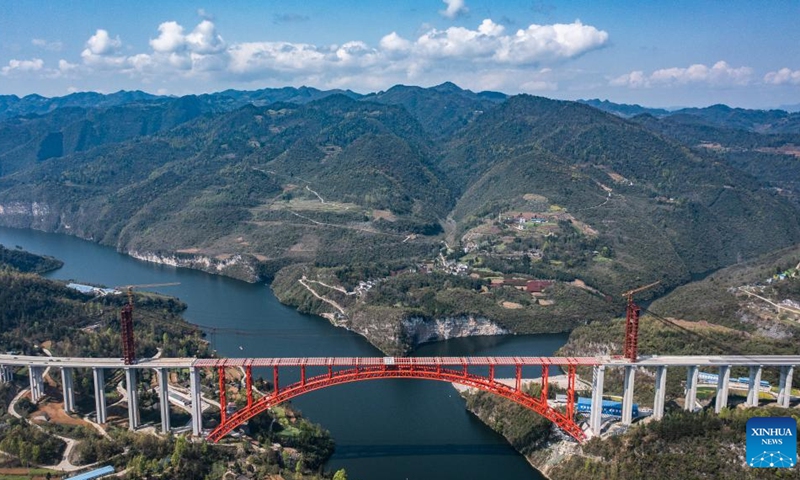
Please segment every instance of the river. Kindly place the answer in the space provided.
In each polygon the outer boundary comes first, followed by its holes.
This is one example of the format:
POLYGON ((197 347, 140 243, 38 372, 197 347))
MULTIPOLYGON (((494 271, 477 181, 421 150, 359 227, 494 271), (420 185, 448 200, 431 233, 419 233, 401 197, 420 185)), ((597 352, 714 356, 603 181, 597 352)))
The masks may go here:
MULTIPOLYGON (((330 469, 346 468, 350 479, 361 480, 534 479, 544 478, 502 438, 465 410, 463 400, 449 384, 420 380, 384 380, 343 385, 310 393, 293 401, 307 418, 321 424, 332 433, 338 449, 326 467, 330 469)), ((65 235, 0 227, 0 243, 9 248, 21 247, 34 253, 50 255, 65 261, 63 267, 46 275, 53 279, 82 281, 112 286, 176 282, 181 285, 150 289, 179 298, 189 306, 184 315, 188 321, 201 325, 227 329, 208 336, 219 355, 234 357, 384 356, 361 336, 333 326, 323 318, 303 314, 279 303, 265 283, 253 284, 197 271, 142 262, 121 254, 113 249, 65 235)), ((548 356, 567 341, 567 334, 550 335, 478 337, 457 339, 423 345, 414 354, 420 356, 437 355, 548 356)), ((513 376, 512 372, 498 371, 498 376, 513 376)))

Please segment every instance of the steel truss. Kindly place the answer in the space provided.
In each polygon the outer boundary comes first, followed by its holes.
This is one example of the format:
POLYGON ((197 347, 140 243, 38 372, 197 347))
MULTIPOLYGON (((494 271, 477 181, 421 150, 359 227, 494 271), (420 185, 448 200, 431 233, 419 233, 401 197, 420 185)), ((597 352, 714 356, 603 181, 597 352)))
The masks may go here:
POLYGON ((395 365, 389 364, 360 366, 334 371, 330 364, 325 373, 311 377, 306 377, 306 365, 300 365, 301 377, 300 381, 280 389, 278 380, 279 368, 276 364, 273 368, 274 388, 271 393, 256 400, 252 397, 252 382, 250 365, 245 366, 248 406, 228 415, 226 409, 225 367, 217 364, 220 388, 221 422, 207 437, 211 442, 217 442, 236 428, 257 415, 277 405, 309 392, 341 384, 371 380, 400 378, 434 380, 458 384, 483 390, 510 400, 541 415, 556 424, 560 429, 580 442, 585 441, 585 434, 579 425, 574 421, 575 401, 575 364, 570 364, 567 369, 568 383, 566 413, 561 412, 548 403, 547 394, 547 384, 549 364, 541 364, 543 384, 540 397, 535 397, 524 392, 521 387, 521 377, 522 365, 517 365, 515 386, 511 387, 494 379, 494 365, 490 365, 488 377, 470 373, 466 361, 461 369, 445 368, 441 363, 436 365, 423 365, 417 364, 395 365))

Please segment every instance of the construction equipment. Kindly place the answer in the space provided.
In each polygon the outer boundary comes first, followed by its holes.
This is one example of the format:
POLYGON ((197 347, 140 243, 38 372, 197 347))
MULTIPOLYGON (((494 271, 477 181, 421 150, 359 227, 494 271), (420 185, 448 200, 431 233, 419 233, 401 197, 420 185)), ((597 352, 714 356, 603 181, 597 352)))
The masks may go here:
POLYGON ((647 290, 659 284, 659 281, 631 290, 622 294, 623 298, 627 297, 626 326, 624 348, 624 357, 628 359, 634 363, 638 357, 638 337, 639 317, 641 309, 633 301, 633 295, 640 292, 647 290))
POLYGON ((170 283, 143 284, 135 285, 128 285, 120 287, 115 287, 116 290, 127 291, 128 303, 121 308, 120 319, 123 360, 126 365, 130 365, 136 363, 135 346, 135 339, 133 329, 133 320, 132 316, 133 308, 133 290, 136 288, 145 288, 171 286, 180 285, 179 281, 170 283))

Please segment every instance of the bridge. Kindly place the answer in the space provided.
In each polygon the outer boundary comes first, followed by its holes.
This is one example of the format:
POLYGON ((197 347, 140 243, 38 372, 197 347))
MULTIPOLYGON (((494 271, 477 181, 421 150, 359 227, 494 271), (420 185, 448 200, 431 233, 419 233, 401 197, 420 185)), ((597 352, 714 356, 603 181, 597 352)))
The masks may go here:
POLYGON ((216 442, 253 417, 277 405, 309 392, 347 383, 387 379, 421 379, 454 383, 489 392, 512 401, 545 417, 578 441, 600 434, 605 372, 613 368, 622 369, 624 381, 621 423, 628 426, 631 422, 636 369, 649 368, 655 369, 654 418, 661 419, 664 413, 667 372, 670 368, 687 368, 684 409, 696 410, 698 377, 701 369, 717 372, 715 412, 727 406, 732 367, 749 367, 747 406, 758 406, 761 377, 765 368, 780 370, 780 379, 777 403, 785 408, 789 406, 794 366, 800 365, 800 356, 643 356, 634 361, 617 357, 395 357, 229 358, 218 359, 172 358, 140 359, 132 363, 120 358, 80 358, 31 356, 0 354, 0 383, 13 382, 16 370, 27 369, 31 400, 36 403, 44 397, 44 372, 48 369, 60 370, 65 412, 75 412, 74 369, 91 369, 94 386, 95 420, 101 424, 108 422, 104 391, 106 372, 124 370, 128 402, 128 426, 133 430, 140 426, 136 373, 147 368, 157 373, 162 432, 170 432, 168 372, 173 371, 188 371, 193 436, 203 436, 202 413, 204 400, 201 394, 201 370, 217 374, 219 389, 220 423, 205 436, 210 441, 216 442), (588 425, 584 428, 575 418, 575 391, 576 371, 578 367, 592 368, 592 397, 588 425), (226 372, 237 368, 244 375, 246 406, 231 413, 228 408, 226 372), (561 368, 567 375, 566 401, 562 407, 548 401, 548 380, 550 368, 561 368), (252 368, 272 370, 272 390, 255 397, 252 368), (523 369, 538 371, 541 379, 541 394, 533 397, 522 388, 523 369), (516 375, 512 386, 502 382, 494 376, 498 368, 513 369, 516 375), (299 375, 299 380, 284 386, 280 385, 280 372, 288 369, 299 375))

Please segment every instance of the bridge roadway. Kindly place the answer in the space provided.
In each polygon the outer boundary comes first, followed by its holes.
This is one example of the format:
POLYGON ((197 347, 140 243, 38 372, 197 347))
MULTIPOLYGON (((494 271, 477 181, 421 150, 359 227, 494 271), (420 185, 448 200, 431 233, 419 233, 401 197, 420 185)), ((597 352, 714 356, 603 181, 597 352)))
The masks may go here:
POLYGON ((33 356, 0 354, 0 365, 17 366, 121 369, 128 368, 162 368, 175 369, 229 367, 265 367, 334 366, 424 365, 513 366, 539 366, 543 365, 560 366, 576 365, 583 366, 626 366, 649 367, 670 366, 674 367, 699 366, 717 367, 721 365, 736 366, 763 365, 768 366, 789 366, 800 365, 800 355, 765 355, 743 356, 732 355, 714 356, 642 356, 634 364, 623 358, 609 356, 587 357, 308 357, 200 359, 192 357, 140 359, 134 365, 125 365, 122 358, 64 357, 33 356))
MULTIPOLYGON (((248 393, 251 388, 251 368, 273 368, 275 386, 279 367, 300 367, 304 383, 306 367, 327 367, 329 379, 335 366, 337 375, 347 369, 392 372, 431 372, 446 367, 463 369, 463 378, 476 376, 468 371, 469 367, 489 367, 488 385, 495 385, 494 366, 517 366, 517 394, 522 395, 519 381, 522 367, 541 367, 544 378, 549 366, 565 367, 574 382, 575 366, 592 367, 592 405, 587 434, 600 435, 604 376, 607 368, 623 368, 624 374, 622 424, 629 425, 632 421, 632 413, 635 372, 638 368, 655 368, 655 394, 653 416, 660 420, 664 411, 667 368, 687 368, 684 409, 695 410, 700 368, 717 372, 715 412, 727 406, 731 367, 749 367, 747 406, 759 406, 758 389, 764 368, 779 368, 778 405, 786 407, 790 405, 793 370, 800 363, 800 355, 771 356, 767 355, 740 356, 734 355, 708 356, 642 356, 635 363, 621 357, 602 356, 596 357, 324 357, 294 358, 233 358, 211 359, 183 358, 160 358, 142 359, 132 365, 125 365, 122 358, 59 357, 0 354, 0 383, 14 381, 14 368, 27 367, 32 401, 37 402, 44 396, 43 372, 47 367, 61 369, 65 411, 74 411, 73 368, 93 369, 97 423, 106 423, 106 410, 104 390, 106 370, 124 370, 129 398, 129 428, 134 429, 139 426, 138 400, 135 387, 137 371, 143 369, 155 369, 159 380, 158 390, 161 401, 162 430, 170 431, 168 400, 169 396, 168 375, 169 370, 189 369, 193 435, 202 435, 202 399, 200 391, 200 369, 218 369, 224 379, 224 368, 240 368, 246 372, 248 393)), ((389 378, 379 375, 372 378, 389 378)), ((253 400, 250 392, 249 403, 253 400)))

